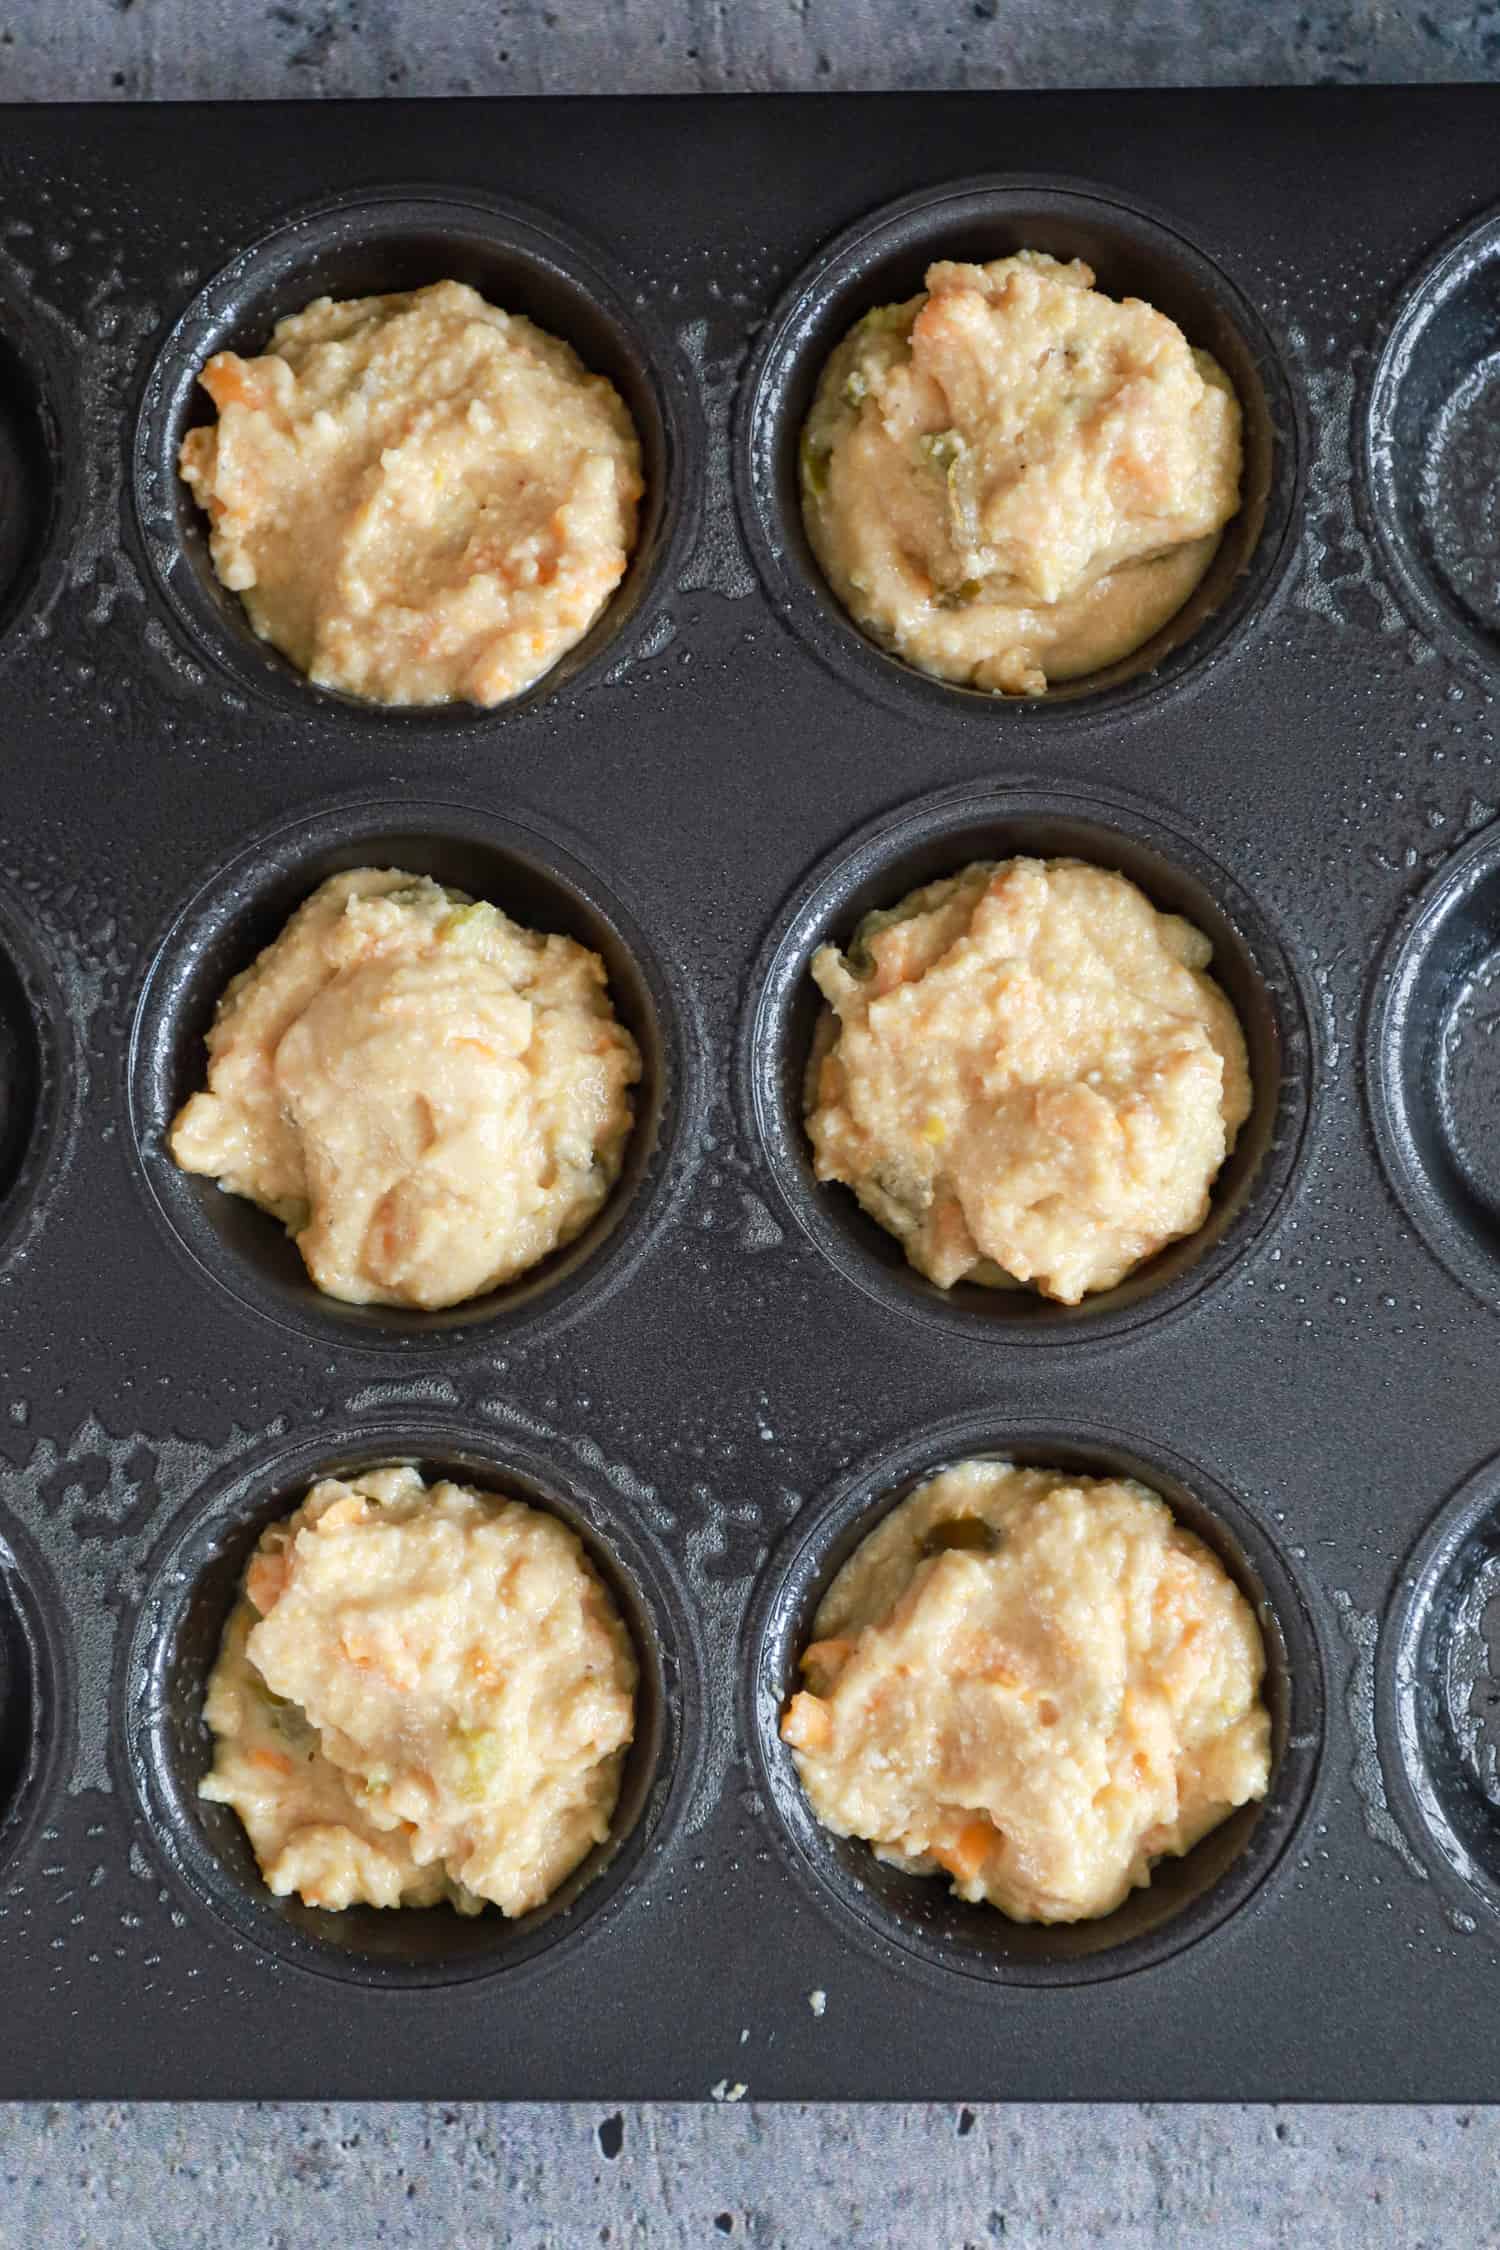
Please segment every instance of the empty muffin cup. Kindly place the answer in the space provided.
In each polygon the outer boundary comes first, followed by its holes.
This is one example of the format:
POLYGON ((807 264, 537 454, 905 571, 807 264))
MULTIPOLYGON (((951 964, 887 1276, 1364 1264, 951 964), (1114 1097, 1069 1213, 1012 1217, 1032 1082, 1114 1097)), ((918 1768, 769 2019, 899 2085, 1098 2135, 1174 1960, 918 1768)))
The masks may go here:
POLYGON ((645 619, 646 605, 690 535, 699 444, 692 394, 674 346, 603 256, 545 215, 474 193, 417 189, 357 193, 299 215, 241 253, 199 293, 169 333, 148 378, 135 437, 134 484, 138 527, 158 584, 176 620, 234 684, 303 715, 320 701, 356 724, 454 729, 492 724, 617 658, 619 638, 645 619), (210 557, 206 520, 178 470, 183 436, 214 417, 197 377, 214 352, 264 352, 276 323, 325 295, 337 299, 410 291, 445 279, 468 284, 499 310, 525 316, 574 348, 587 371, 610 379, 629 410, 640 440, 645 488, 626 574, 591 627, 550 669, 514 697, 483 709, 466 703, 390 706, 315 685, 254 630, 239 596, 221 584, 210 557))
POLYGON ((688 1614, 670 1564, 626 1512, 579 1475, 564 1446, 466 1432, 436 1423, 376 1416, 339 1433, 300 1438, 241 1463, 196 1497, 166 1533, 149 1566, 145 1599, 124 1644, 116 1686, 116 1748, 162 1864, 177 1887, 232 1934, 297 1967, 367 1986, 438 1985, 514 1971, 605 1925, 665 1853, 692 1785, 701 1705, 698 1658, 688 1614), (206 1689, 247 1562, 263 1529, 296 1510, 316 1480, 410 1462, 427 1481, 446 1479, 550 1512, 577 1535, 627 1627, 639 1668, 633 1733, 609 1835, 535 1911, 508 1919, 493 1907, 471 1917, 446 1906, 325 1910, 273 1895, 262 1879, 243 1826, 230 1807, 198 1795, 213 1759, 214 1741, 203 1715, 206 1689))
POLYGON ((1051 786, 993 784, 948 788, 873 823, 815 869, 779 915, 760 957, 740 1033, 739 1075, 743 1108, 781 1195, 799 1225, 842 1275, 883 1305, 996 1344, 1080 1345, 1112 1340, 1199 1302, 1262 1239, 1291 1192, 1306 1141, 1315 1077, 1312 1017, 1299 971, 1279 932, 1234 878, 1155 811, 1123 796, 1051 786), (809 968, 824 943, 847 946, 866 913, 894 906, 913 890, 972 864, 1016 856, 1072 858, 1124 874, 1160 909, 1187 918, 1212 944, 1208 969, 1234 1008, 1247 1044, 1253 1104, 1213 1185, 1208 1216, 1194 1233, 1170 1243, 1114 1286, 1065 1305, 1023 1287, 990 1287, 965 1279, 944 1290, 909 1263, 900 1242, 862 1208, 849 1188, 817 1179, 804 1114, 807 1071, 823 1003, 809 968))
POLYGON ((0 1259, 15 1251, 28 1236, 40 1210, 53 1169, 51 1162, 77 1086, 70 1087, 65 1008, 57 983, 35 933, 27 928, 20 906, 0 897, 0 1259))
POLYGON ((23 305, 0 282, 0 656, 18 625, 61 573, 60 531, 67 489, 73 474, 67 463, 44 337, 23 305))
POLYGON ((1500 215, 1492 214, 1447 242, 1402 296, 1386 331, 1367 394, 1357 446, 1363 502, 1405 608, 1421 632, 1492 677, 1500 663, 1500 215))
POLYGON ((154 1210, 196 1267, 257 1313, 317 1339, 359 1349, 450 1354, 467 1346, 491 1348, 543 1320, 561 1322, 601 1303, 643 1253, 676 1190, 696 1108, 696 1077, 684 1018, 664 963, 624 904, 587 865, 548 831, 461 805, 377 802, 322 809, 253 841, 204 885, 176 916, 152 963, 135 1013, 128 1073, 130 1123, 140 1171, 154 1210), (441 1310, 346 1303, 318 1291, 282 1222, 246 1199, 176 1165, 167 1142, 173 1118, 206 1078, 205 1037, 226 984, 278 935, 295 909, 331 874, 358 867, 393 868, 442 883, 498 906, 525 927, 569 936, 603 957, 614 1011, 639 1048, 643 1074, 631 1091, 634 1119, 620 1171, 605 1201, 579 1234, 508 1284, 441 1310))
POLYGON ((1376 1675, 1376 1735, 1390 1798, 1410 1842, 1454 1911, 1500 1918, 1500 1461, 1490 1460, 1443 1507, 1408 1559, 1380 1642, 1376 1675))
POLYGON ((73 1685, 65 1651, 61 1604, 31 1540, 8 1517, 0 1516, 0 1881, 7 1877, 33 1839, 38 1825, 61 1784, 64 1755, 73 1733, 73 1685))
POLYGON ((910 717, 1044 715, 1049 722, 1097 718, 1205 671, 1265 612, 1290 560, 1303 470, 1298 411, 1282 359, 1262 321, 1224 270, 1160 214, 1065 181, 998 176, 956 182, 885 206, 851 226, 799 275, 766 324, 741 388, 734 465, 743 523, 767 590, 779 611, 842 677, 897 704, 910 717), (1106 296, 1141 298, 1177 323, 1191 346, 1210 352, 1229 377, 1242 409, 1244 458, 1240 505, 1206 571, 1181 608, 1143 644, 1100 671, 1052 686, 1043 697, 1005 697, 928 676, 867 638, 833 594, 812 552, 802 518, 799 475, 801 437, 820 377, 833 350, 863 314, 917 294, 934 260, 989 261, 1027 249, 1088 262, 1106 296))
POLYGON ((1447 1270, 1487 1303, 1500 1306, 1500 825, 1491 825, 1463 846, 1418 896, 1397 925, 1377 972, 1367 1012, 1365 1085, 1377 1142, 1393 1190, 1422 1239, 1447 1270))
POLYGON ((1308 1813, 1320 1767, 1324 1716, 1324 1667, 1314 1619, 1285 1559, 1248 1509, 1212 1477, 1158 1445, 1106 1431, 978 1414, 939 1426, 855 1472, 799 1518, 757 1586, 748 1623, 742 1717, 772 1822, 795 1868, 824 1904, 890 1957, 934 1971, 999 1984, 1057 1986, 1103 1981, 1163 1963, 1247 1908, 1283 1860, 1308 1813), (1070 1923, 1022 1923, 952 1895, 945 1878, 914 1875, 878 1858, 867 1843, 825 1829, 813 1811, 779 1726, 819 1604, 838 1570, 888 1512, 941 1470, 977 1458, 1100 1478, 1133 1478, 1161 1496, 1177 1521, 1204 1541, 1248 1601, 1259 1625, 1267 1661, 1262 1691, 1271 1719, 1271 1775, 1266 1797, 1241 1806, 1182 1858, 1158 1860, 1149 1883, 1108 1916, 1070 1923))

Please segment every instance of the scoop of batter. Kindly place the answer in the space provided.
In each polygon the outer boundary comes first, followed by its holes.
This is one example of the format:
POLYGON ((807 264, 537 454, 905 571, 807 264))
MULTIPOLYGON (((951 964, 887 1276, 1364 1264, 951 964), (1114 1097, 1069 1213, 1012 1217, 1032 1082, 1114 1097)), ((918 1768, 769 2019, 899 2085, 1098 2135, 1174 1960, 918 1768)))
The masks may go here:
POLYGON ((948 680, 1022 696, 1105 667, 1149 640, 1183 604, 1208 567, 1223 527, 1238 509, 1242 463, 1240 409, 1224 372, 1165 316, 1135 298, 1117 302, 1095 291, 1090 268, 1026 251, 982 266, 940 261, 928 270, 924 294, 868 314, 833 353, 820 381, 801 447, 803 509, 810 542, 836 593, 858 622, 914 665, 948 680))
POLYGON ((538 1907, 608 1832, 633 1727, 637 1666, 627 1630, 573 1533, 544 1511, 445 1482, 427 1486, 411 1467, 318 1482, 295 1513, 262 1534, 210 1680, 204 1713, 217 1745, 201 1795, 232 1806, 243 1822, 270 1890, 323 1907, 453 1904, 469 1914, 491 1901, 512 1917, 538 1907))
POLYGON ((819 1821, 917 1873, 946 1872, 960 1898, 989 1902, 1017 1921, 1068 1922, 1112 1913, 1163 1855, 1181 1855, 1239 1805, 1265 1795, 1270 1771, 1270 1721, 1260 1693, 1265 1651, 1254 1613, 1215 1557, 1142 1485, 973 1460, 937 1475, 888 1515, 851 1556, 823 1598, 801 1666, 807 1686, 791 1698, 781 1726, 819 1821))
POLYGON ((242 596, 253 627, 318 684, 385 704, 504 701, 538 678, 587 631, 623 575, 634 540, 641 481, 639 440, 626 407, 608 380, 588 373, 569 345, 450 280, 405 294, 316 303, 278 323, 266 354, 251 360, 221 351, 200 377, 219 412, 216 425, 189 431, 180 450, 180 472, 210 517, 212 561, 223 584, 242 596))
POLYGON ((604 1202, 619 1173, 633 1117, 628 1090, 641 1074, 637 1045, 612 1014, 603 961, 572 939, 524 930, 495 907, 398 871, 363 869, 331 877, 303 904, 271 946, 227 987, 208 1035, 208 1088, 185 1103, 169 1135, 175 1161, 272 1211, 288 1228, 317 1287, 342 1301, 436 1308, 464 1301, 514 1278, 578 1234, 604 1202))
POLYGON ((976 863, 863 923, 848 956, 827 945, 815 955, 811 971, 827 1001, 809 1075, 807 1123, 819 1179, 848 1184, 871 1215, 900 1240, 911 1264, 945 1289, 962 1280, 1025 1283, 1066 1304, 1113 1285, 1172 1239, 1196 1231, 1207 1215, 1211 1185, 1251 1105, 1245 1041, 1231 1005, 1206 972, 1210 943, 1182 918, 1162 913, 1123 875, 1072 861, 976 863))

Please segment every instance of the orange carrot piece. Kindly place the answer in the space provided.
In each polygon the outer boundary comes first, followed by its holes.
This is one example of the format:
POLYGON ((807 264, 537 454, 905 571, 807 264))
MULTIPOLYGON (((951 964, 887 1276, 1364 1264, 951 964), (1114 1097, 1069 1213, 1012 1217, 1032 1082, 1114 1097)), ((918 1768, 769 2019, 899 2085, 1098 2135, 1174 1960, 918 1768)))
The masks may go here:
POLYGON ((261 403, 261 386, 246 363, 234 354, 226 352, 214 355, 204 367, 200 380, 220 411, 232 404, 254 407, 261 403))
POLYGON ((954 1840, 941 1846, 933 1846, 933 1856, 947 1871, 965 1885, 976 1879, 999 1839, 997 1830, 987 1817, 980 1816, 965 1823, 954 1840))
POLYGON ((826 1694, 854 1652, 854 1642, 848 1638, 834 1636, 810 1643, 800 1658, 801 1670, 810 1675, 816 1675, 814 1685, 819 1687, 819 1692, 826 1694))
POLYGON ((781 1736, 792 1747, 807 1750, 815 1750, 826 1746, 831 1739, 832 1723, 826 1705, 817 1696, 801 1690, 790 1699, 781 1724, 781 1736))
POLYGON ((268 1616, 285 1590, 288 1574, 288 1564, 285 1555, 279 1552, 258 1552, 252 1559, 246 1574, 245 1586, 248 1599, 261 1616, 268 1616))

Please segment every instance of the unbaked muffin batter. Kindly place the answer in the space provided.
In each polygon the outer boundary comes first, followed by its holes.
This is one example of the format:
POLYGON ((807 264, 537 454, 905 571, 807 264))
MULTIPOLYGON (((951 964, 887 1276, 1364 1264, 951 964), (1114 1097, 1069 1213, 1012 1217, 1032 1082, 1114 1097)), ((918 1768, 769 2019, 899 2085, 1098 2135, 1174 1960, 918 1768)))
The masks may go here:
POLYGON ((361 869, 331 877, 298 909, 279 936, 225 991, 208 1037, 208 1085, 181 1109, 169 1136, 176 1163, 264 1206, 287 1226, 317 1287, 343 1301, 435 1308, 458 1303, 513 1279, 577 1235, 604 1203, 619 1173, 633 1118, 629 1090, 640 1074, 639 1049, 613 1014, 603 961, 572 938, 524 930, 496 907, 400 871, 361 869))
POLYGON ((1270 1721, 1260 1693, 1265 1654, 1256 1617, 1215 1556, 1144 1486, 977 1459, 942 1472, 897 1506, 856 1549, 825 1595, 781 1727, 819 1821, 917 1874, 946 1873, 960 1898, 989 1902, 1017 1921, 1066 1922, 1109 1914, 1149 1879, 1155 1859, 1184 1853, 1236 1807, 1265 1795, 1270 1771, 1270 1721))
POLYGON ((188 431, 180 452, 181 473, 210 517, 213 566, 224 585, 242 596, 253 627, 318 684, 385 704, 498 703, 530 685, 585 633, 622 577, 633 545, 642 484, 639 440, 625 405, 608 380, 588 372, 570 346, 457 282, 445 281, 406 294, 314 303, 277 324, 266 354, 248 361, 227 350, 210 359, 200 378, 219 412, 215 425, 188 431))
POLYGON ((1178 611, 1205 572, 1241 494, 1241 410, 1226 376, 1209 354, 1192 350, 1173 321, 1136 298, 1117 302, 1095 291, 1090 268, 1028 251, 980 266, 942 261, 929 268, 923 295, 870 312, 833 352, 819 384, 802 443, 802 499, 809 540, 835 592, 858 623, 917 667, 951 681, 1020 696, 1102 669, 1144 644, 1178 611))
POLYGON ((826 1000, 809 1073, 807 1119, 818 1179, 849 1185, 867 1211, 901 1241, 910 1263, 939 1285, 1024 1283, 1066 1304, 1111 1287, 1170 1240, 1196 1231, 1208 1213, 1211 1186, 1251 1105, 1244 1035, 1227 998, 1209 975, 1210 941, 1180 917, 1162 913, 1122 874, 1068 860, 978 863, 863 921, 847 956, 828 944, 815 954, 811 971, 826 1000))
POLYGON ((573 1533, 545 1512, 399 1467, 318 1482, 294 1514, 263 1533, 228 1624, 204 1706, 216 1753, 200 1794, 235 1808, 270 1889, 323 1908, 425 1906, 447 1900, 467 1914, 491 1902, 512 1917, 538 1907, 609 1832, 633 1724, 637 1666, 627 1630, 573 1533))

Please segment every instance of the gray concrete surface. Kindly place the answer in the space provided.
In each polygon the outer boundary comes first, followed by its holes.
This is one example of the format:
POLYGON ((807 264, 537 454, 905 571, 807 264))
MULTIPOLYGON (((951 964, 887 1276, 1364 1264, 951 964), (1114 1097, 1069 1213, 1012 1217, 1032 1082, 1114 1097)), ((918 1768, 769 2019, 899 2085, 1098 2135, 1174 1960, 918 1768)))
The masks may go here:
POLYGON ((1482 79, 1500 70, 1500 3, 1453 8, 1441 0, 1338 0, 1330 6, 1291 0, 443 0, 429 7, 420 0, 0 0, 0 87, 7 99, 244 97, 590 91, 669 92, 784 89, 1482 79))
MULTIPOLYGON (((314 2244, 539 2250, 544 2246, 908 2244, 923 2250, 1108 2244, 1112 2250, 1277 2250, 1361 2244, 1364 2250, 1477 2250, 1500 2241, 1500 2113, 1431 2110, 841 2109, 289 2108, 248 2110, 18 2107, 0 2113, 0 2250, 296 2250, 314 2244)), ((1362 0, 1315 7, 1286 0, 602 0, 22 0, 0 0, 0 98, 34 100, 536 92, 826 88, 1484 79, 1500 76, 1500 0, 1463 9, 1362 0)))
POLYGON ((760 2250, 835 2244, 842 2250, 1035 2250, 1098 2244, 1117 2250, 1383 2250, 1480 2250, 1500 2242, 1500 2116, 1493 2112, 1060 2109, 761 2110, 473 2108, 23 2111, 0 2125, 0 2250, 304 2250, 305 2245, 471 2250, 674 2250, 713 2245, 760 2250))

